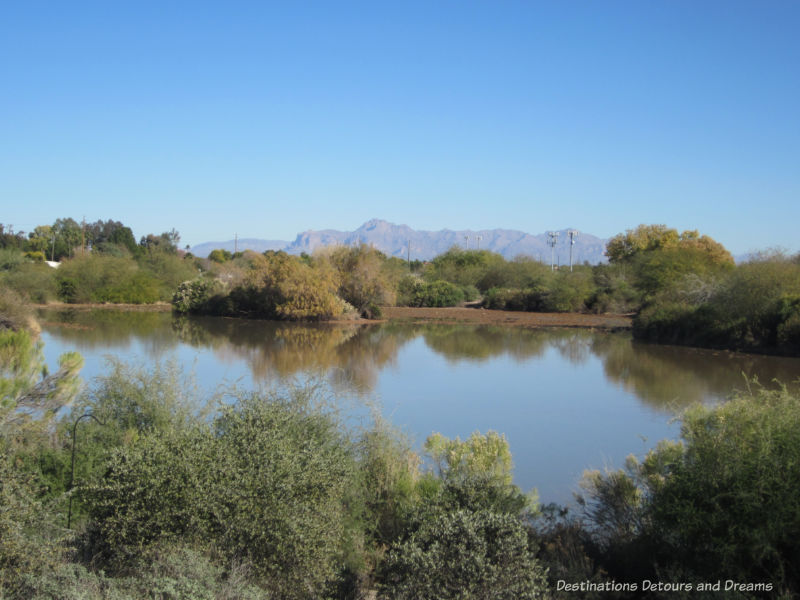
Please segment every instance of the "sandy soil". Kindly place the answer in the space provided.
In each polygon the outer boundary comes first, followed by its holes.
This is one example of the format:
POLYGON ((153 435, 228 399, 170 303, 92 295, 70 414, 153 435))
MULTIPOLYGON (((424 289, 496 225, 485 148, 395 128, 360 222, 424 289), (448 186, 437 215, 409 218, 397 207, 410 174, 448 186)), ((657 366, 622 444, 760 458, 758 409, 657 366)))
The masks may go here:
POLYGON ((617 329, 627 329, 631 327, 631 318, 623 315, 598 315, 571 313, 537 313, 491 310, 471 308, 426 308, 386 307, 382 309, 384 319, 389 320, 420 322, 494 324, 499 325, 533 328, 542 327, 571 327, 617 329))

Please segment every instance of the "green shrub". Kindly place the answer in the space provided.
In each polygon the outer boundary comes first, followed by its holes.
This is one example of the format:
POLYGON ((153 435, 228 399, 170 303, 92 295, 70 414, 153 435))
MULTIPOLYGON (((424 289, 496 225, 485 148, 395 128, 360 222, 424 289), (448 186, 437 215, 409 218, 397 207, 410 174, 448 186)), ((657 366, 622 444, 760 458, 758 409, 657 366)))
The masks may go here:
POLYGON ((459 286, 445 281, 425 282, 414 276, 407 276, 399 282, 398 297, 398 303, 403 306, 422 307, 438 307, 455 306, 464 300, 464 293, 459 286))
POLYGON ((507 289, 494 288, 489 290, 484 298, 483 306, 490 309, 500 310, 521 311, 540 311, 545 310, 548 291, 542 288, 514 289, 507 289))
POLYGON ((35 262, 41 263, 45 261, 45 256, 43 252, 39 251, 29 251, 24 254, 25 258, 35 262))
POLYGON ((337 271, 339 283, 338 295, 357 310, 363 316, 369 318, 379 318, 380 306, 392 305, 396 301, 394 289, 390 282, 389 275, 386 271, 390 269, 385 255, 371 247, 362 244, 356 248, 340 247, 336 248, 326 257, 337 271))
POLYGON ((471 302, 475 301, 480 299, 480 292, 476 286, 472 285, 460 286, 464 296, 464 301, 471 302))
POLYGON ((630 459, 627 472, 588 475, 591 528, 606 550, 616 548, 624 558, 610 574, 619 578, 623 565, 646 561, 653 574, 657 566, 663 576, 677 575, 710 581, 730 579, 741 582, 763 582, 773 584, 774 596, 796 594, 800 588, 800 501, 796 492, 800 482, 800 398, 782 389, 774 392, 757 388, 716 407, 695 406, 683 415, 681 431, 682 442, 663 442, 640 462, 630 459))
POLYGON ((211 261, 219 263, 223 263, 228 261, 232 259, 233 255, 228 251, 224 249, 214 249, 209 253, 208 258, 211 261))
POLYGON ((157 598, 165 600, 215 600, 227 598, 241 600, 262 600, 274 597, 266 591, 255 586, 249 581, 247 568, 242 566, 227 570, 213 561, 209 557, 190 548, 179 546, 157 548, 141 557, 126 576, 109 577, 102 571, 90 571, 80 563, 65 563, 35 576, 29 574, 22 577, 16 597, 31 600, 139 600, 143 598, 157 598))
POLYGON ((220 285, 216 282, 209 279, 200 278, 184 282, 180 284, 172 299, 173 311, 183 314, 190 313, 206 313, 211 312, 210 302, 212 297, 220 291, 220 285))
POLYGON ((64 555, 64 531, 54 526, 53 515, 48 508, 38 497, 38 486, 32 474, 22 472, 14 465, 12 455, 5 449, 5 439, 0 439, 0 598, 7 592, 15 592, 19 589, 20 579, 27 574, 38 577, 52 569, 61 561, 64 555))
POLYGON ((424 598, 472 600, 540 598, 547 590, 544 572, 533 556, 526 529, 516 517, 484 510, 474 511, 459 510, 439 514, 428 520, 405 542, 395 547, 389 554, 385 569, 385 582, 383 589, 386 598, 398 600, 424 598))
POLYGON ((202 426, 142 437, 135 444, 118 449, 110 459, 104 479, 85 487, 81 493, 97 532, 97 548, 111 565, 123 566, 154 545, 182 542, 202 546, 211 543, 230 562, 251 562, 254 576, 280 598, 314 598, 336 577, 344 530, 345 510, 343 500, 353 481, 352 452, 336 421, 310 404, 311 400, 303 397, 287 400, 250 397, 229 408, 213 424, 213 430, 202 426))
POLYGON ((93 254, 65 261, 57 271, 56 277, 59 285, 59 295, 64 301, 72 303, 99 302, 126 303, 150 303, 158 301, 161 297, 161 283, 151 274, 141 270, 134 259, 126 257, 122 258, 109 255, 93 254))
POLYGON ((2 273, 2 285, 14 290, 31 301, 37 303, 45 303, 56 299, 58 294, 58 288, 56 280, 56 269, 43 264, 23 263, 15 270, 2 273))

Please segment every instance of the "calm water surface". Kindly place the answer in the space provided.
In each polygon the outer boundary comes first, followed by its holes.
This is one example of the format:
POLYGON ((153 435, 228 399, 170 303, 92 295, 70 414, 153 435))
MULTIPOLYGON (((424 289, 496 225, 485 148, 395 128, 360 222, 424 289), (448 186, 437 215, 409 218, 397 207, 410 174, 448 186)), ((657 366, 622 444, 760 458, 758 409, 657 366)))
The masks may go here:
POLYGON ((543 501, 569 502, 584 469, 622 466, 627 454, 641 455, 661 439, 678 437, 679 425, 672 418, 690 403, 723 401, 733 390, 745 388, 747 376, 768 384, 775 379, 798 386, 800 360, 634 343, 628 333, 605 333, 574 329, 526 329, 468 325, 305 325, 217 318, 176 318, 166 313, 135 313, 100 310, 41 313, 47 363, 54 366, 60 353, 75 349, 85 357, 84 378, 88 380, 107 371, 106 357, 115 356, 128 363, 151 365, 156 361, 174 360, 195 373, 198 383, 210 393, 222 383, 249 388, 312 379, 323 381, 354 420, 369 413, 369 407, 377 405, 386 418, 411 437, 418 449, 432 431, 465 438, 475 431, 497 430, 508 437, 515 463, 515 482, 525 489, 537 488, 543 501))

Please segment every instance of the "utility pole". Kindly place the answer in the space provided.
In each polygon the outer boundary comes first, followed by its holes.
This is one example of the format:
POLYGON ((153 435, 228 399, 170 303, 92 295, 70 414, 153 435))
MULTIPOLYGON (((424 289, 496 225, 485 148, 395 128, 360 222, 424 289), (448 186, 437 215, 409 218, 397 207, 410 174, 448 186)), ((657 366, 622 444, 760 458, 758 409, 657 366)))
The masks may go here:
POLYGON ((548 243, 551 247, 551 270, 554 271, 555 269, 555 257, 554 250, 558 240, 559 232, 555 231, 547 232, 548 238, 548 243))
POLYGON ((238 252, 238 233, 235 233, 235 247, 234 254, 237 254, 238 252))
POLYGON ((82 237, 81 242, 81 253, 82 257, 84 255, 85 239, 85 215, 82 220, 82 226, 81 233, 82 237))
POLYGON ((579 231, 571 229, 567 231, 570 239, 570 273, 573 269, 573 247, 575 243, 575 239, 578 235, 579 231))
POLYGON ((56 236, 54 231, 53 236, 52 245, 51 258, 51 262, 55 262, 54 259, 54 252, 55 242, 56 236))
POLYGON ((407 240, 407 262, 409 270, 410 272, 411 268, 410 261, 411 239, 407 240))

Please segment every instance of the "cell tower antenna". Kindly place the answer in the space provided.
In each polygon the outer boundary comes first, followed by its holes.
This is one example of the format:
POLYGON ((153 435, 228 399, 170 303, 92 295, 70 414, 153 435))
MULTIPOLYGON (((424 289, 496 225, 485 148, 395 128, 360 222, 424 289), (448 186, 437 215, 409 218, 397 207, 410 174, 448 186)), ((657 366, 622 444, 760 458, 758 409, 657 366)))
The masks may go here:
POLYGON ((573 269, 573 247, 575 243, 575 239, 579 234, 578 230, 571 229, 567 231, 570 239, 570 273, 573 269))
POLYGON ((547 243, 551 246, 551 270, 554 271, 555 269, 555 256, 554 252, 558 239, 559 235, 559 231, 547 231, 548 239, 547 243))

